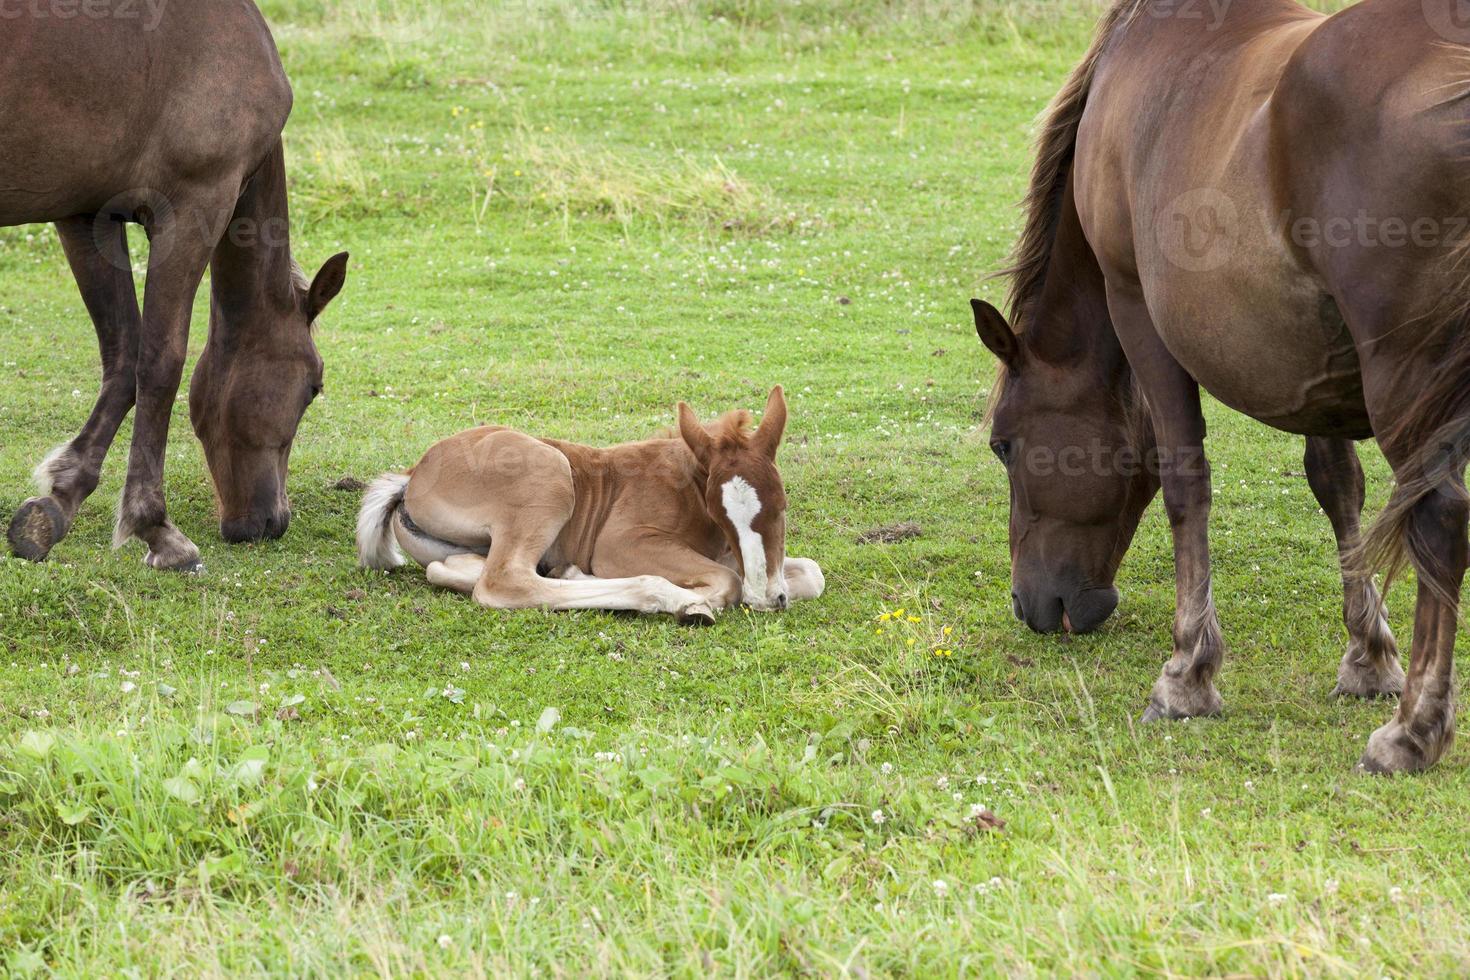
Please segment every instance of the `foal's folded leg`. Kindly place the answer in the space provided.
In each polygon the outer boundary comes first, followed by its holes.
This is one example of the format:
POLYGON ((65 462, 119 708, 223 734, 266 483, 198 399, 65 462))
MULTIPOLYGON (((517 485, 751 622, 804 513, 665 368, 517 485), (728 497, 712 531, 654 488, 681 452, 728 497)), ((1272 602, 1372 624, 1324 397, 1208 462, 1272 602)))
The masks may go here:
POLYGON ((784 568, 784 572, 787 582, 789 599, 793 602, 818 598, 825 592, 825 577, 820 567, 816 561, 804 558, 786 558, 784 568))

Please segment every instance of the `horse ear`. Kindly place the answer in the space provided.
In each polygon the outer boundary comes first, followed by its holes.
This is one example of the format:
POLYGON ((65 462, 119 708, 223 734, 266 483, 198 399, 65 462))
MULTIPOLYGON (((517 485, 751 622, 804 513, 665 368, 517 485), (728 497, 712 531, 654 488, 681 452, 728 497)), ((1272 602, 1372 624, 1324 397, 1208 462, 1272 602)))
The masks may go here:
POLYGON ((314 321, 344 287, 349 256, 348 252, 342 252, 327 260, 319 271, 308 289, 305 305, 308 318, 314 321))
POLYGON ((687 403, 679 402, 677 410, 680 436, 702 466, 707 466, 713 451, 713 442, 709 434, 687 403))
POLYGON ((770 393, 760 425, 751 440, 753 446, 774 461, 783 436, 788 416, 787 405, 782 387, 777 384, 770 393))
POLYGON ((975 318, 977 332, 982 342, 1004 365, 1014 367, 1021 354, 1018 338, 1002 314, 992 305, 982 300, 972 298, 971 303, 975 318))

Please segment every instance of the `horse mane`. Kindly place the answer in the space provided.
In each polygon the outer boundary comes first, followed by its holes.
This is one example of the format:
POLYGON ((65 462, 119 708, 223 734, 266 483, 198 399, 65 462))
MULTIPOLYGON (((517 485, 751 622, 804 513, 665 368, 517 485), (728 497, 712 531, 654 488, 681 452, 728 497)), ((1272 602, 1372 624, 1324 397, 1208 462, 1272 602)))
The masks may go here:
MULTIPOLYGON (((1026 215, 1023 229, 1009 256, 1007 266, 992 277, 1008 279, 1009 324, 1018 334, 1024 330, 1027 312, 1044 287, 1075 154, 1077 134, 1103 54, 1115 33, 1133 21, 1149 0, 1117 0, 1099 21, 1091 46, 1039 118, 1035 155, 1028 189, 1021 206, 1026 215)), ((1001 364, 989 396, 982 425, 990 425, 1005 384, 1008 370, 1001 364)), ((1143 402, 1140 392, 1130 403, 1138 406, 1143 402)))
MULTIPOLYGON (((720 448, 743 448, 747 446, 752 435, 753 415, 748 409, 735 409, 726 412, 717 419, 704 426, 720 448)), ((677 426, 660 428, 655 434, 654 439, 682 439, 677 426)))
POLYGON ((749 443, 753 418, 752 413, 745 409, 735 409, 725 413, 706 427, 718 446, 725 448, 743 448, 749 443))
POLYGON ((1117 0, 1099 22, 1090 48, 1039 118, 1035 157, 1028 190, 1022 204, 1026 216, 1023 230, 1008 258, 1008 266, 995 276, 1008 279, 1009 318, 1013 328, 1019 332, 1027 309, 1045 285, 1050 258, 1061 214, 1064 194, 1075 155, 1077 133, 1103 53, 1116 32, 1131 22, 1150 0, 1117 0))

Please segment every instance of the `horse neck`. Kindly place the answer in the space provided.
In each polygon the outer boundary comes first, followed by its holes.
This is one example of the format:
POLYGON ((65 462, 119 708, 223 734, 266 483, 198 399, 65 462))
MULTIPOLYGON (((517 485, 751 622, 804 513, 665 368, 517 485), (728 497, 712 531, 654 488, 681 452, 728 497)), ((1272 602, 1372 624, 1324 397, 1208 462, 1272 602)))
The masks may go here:
POLYGON ((1085 237, 1068 180, 1057 222, 1046 276, 1038 295, 1026 304, 1021 316, 1025 318, 1024 337, 1027 348, 1046 362, 1099 372, 1101 380, 1111 387, 1131 383, 1131 375, 1108 310, 1105 281, 1098 259, 1085 237))
POLYGON ((296 302, 294 279, 296 274, 290 251, 287 185, 282 144, 278 141, 244 188, 238 200, 228 230, 214 250, 211 265, 211 342, 230 344, 260 337, 282 324, 296 302))

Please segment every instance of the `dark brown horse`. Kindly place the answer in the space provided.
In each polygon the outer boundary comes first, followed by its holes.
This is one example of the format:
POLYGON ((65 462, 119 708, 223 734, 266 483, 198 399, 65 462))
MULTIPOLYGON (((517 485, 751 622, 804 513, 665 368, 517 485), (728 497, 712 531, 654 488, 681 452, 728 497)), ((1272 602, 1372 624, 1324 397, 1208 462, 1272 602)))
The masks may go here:
POLYGON ((1199 17, 1203 6, 1167 0, 1123 0, 1105 17, 1095 43, 1046 115, 1011 282, 1011 319, 977 301, 979 336, 1002 363, 991 436, 1010 478, 1014 611, 1034 629, 1087 631, 1105 621, 1118 600, 1112 582, 1142 513, 1161 484, 1175 545, 1177 600, 1173 653, 1153 691, 1145 720, 1215 714, 1222 709, 1213 681, 1225 651, 1212 596, 1207 530, 1211 491, 1200 390, 1275 428, 1307 436, 1305 466, 1310 485, 1333 525, 1342 559, 1349 647, 1339 669, 1337 693, 1365 697, 1402 694, 1395 717, 1370 738, 1360 764, 1370 771, 1418 770, 1434 764, 1454 739, 1452 661, 1460 587, 1467 563, 1466 449, 1470 444, 1470 284, 1466 281, 1470 187, 1464 182, 1470 119, 1470 24, 1456 19, 1456 0, 1367 0, 1329 18, 1286 0, 1239 0, 1199 17), (1403 557, 1418 571, 1418 590, 1409 673, 1406 679, 1368 568, 1403 557), (1397 478, 1388 509, 1364 544, 1358 532, 1365 485, 1352 440, 1376 437, 1397 478))
POLYGON ((268 28, 250 1, 86 5, 63 17, 41 3, 6 17, 0 32, 0 225, 53 221, 99 338, 104 374, 98 401, 78 436, 51 455, 36 471, 43 496, 25 501, 10 524, 9 539, 17 555, 41 561, 69 529, 82 502, 96 487, 104 458, 122 419, 136 406, 133 440, 114 543, 138 537, 147 544, 149 565, 193 571, 200 566, 198 548, 168 520, 162 487, 167 432, 186 354, 192 304, 206 266, 212 269, 210 335, 191 384, 190 410, 218 492, 223 537, 232 541, 280 536, 290 519, 285 490, 287 458, 300 418, 321 386, 322 366, 311 335, 311 322, 343 287, 347 256, 337 255, 307 284, 290 256, 282 133, 293 99, 268 28), (142 225, 150 244, 142 307, 137 303, 125 228, 130 221, 142 225))

